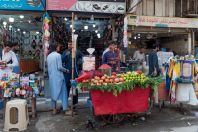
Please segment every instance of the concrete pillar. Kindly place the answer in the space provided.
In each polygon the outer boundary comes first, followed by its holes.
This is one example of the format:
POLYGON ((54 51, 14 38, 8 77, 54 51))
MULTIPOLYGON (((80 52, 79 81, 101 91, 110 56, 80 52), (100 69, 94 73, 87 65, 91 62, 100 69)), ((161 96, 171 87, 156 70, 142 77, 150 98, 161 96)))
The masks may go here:
POLYGON ((192 52, 192 43, 191 32, 189 32, 188 35, 188 54, 190 55, 192 52))

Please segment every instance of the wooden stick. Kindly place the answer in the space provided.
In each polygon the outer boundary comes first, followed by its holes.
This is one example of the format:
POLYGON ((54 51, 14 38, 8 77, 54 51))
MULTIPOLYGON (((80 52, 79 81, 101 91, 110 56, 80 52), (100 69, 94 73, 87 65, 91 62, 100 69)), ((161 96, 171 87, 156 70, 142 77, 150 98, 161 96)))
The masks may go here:
MULTIPOLYGON (((71 30, 72 34, 72 81, 74 78, 74 64, 75 54, 74 51, 75 53, 74 48, 74 32, 73 34, 74 26, 74 14, 72 11, 72 32, 71 30)), ((74 94, 73 96, 74 92, 73 94, 73 88, 71 88, 72 90, 72 100, 71 104, 72 116, 72 118, 74 114, 72 113, 74 113, 73 110, 73 106, 74 94)))

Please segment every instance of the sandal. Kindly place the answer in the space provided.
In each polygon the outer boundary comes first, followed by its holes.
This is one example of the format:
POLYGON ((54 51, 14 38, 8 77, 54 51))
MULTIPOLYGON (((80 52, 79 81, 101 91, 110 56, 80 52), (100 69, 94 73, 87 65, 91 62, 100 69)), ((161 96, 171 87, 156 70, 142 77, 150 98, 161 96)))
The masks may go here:
MULTIPOLYGON (((67 110, 65 113, 65 116, 72 116, 72 111, 71 110, 67 110)), ((73 111, 73 115, 77 115, 77 113, 73 111)))
POLYGON ((54 109, 52 113, 52 115, 55 115, 61 112, 60 111, 59 109, 54 109))

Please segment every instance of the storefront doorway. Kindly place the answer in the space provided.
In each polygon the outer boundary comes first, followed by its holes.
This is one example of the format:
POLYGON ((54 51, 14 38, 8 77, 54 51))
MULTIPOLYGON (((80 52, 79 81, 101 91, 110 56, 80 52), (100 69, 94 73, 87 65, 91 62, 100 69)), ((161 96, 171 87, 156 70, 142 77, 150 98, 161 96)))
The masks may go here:
POLYGON ((25 74, 29 73, 38 72, 42 70, 43 68, 43 51, 42 34, 43 36, 42 29, 43 22, 42 17, 43 13, 33 12, 35 13, 27 12, 17 12, 11 11, 9 12, 1 12, 0 15, 0 43, 3 48, 3 43, 9 42, 14 44, 14 43, 18 45, 16 51, 16 53, 18 56, 20 64, 21 74, 25 74))

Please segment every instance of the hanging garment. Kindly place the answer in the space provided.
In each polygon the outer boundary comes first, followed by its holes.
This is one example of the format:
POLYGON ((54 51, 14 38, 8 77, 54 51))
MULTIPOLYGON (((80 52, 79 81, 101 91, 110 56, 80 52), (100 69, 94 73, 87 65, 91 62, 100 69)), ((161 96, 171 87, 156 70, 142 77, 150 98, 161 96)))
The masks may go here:
POLYGON ((175 63, 174 61, 174 67, 172 62, 172 64, 173 68, 171 68, 172 72, 172 74, 171 79, 172 77, 171 88, 170 93, 171 97, 171 101, 174 102, 176 101, 176 91, 177 85, 176 81, 178 77, 179 79, 180 75, 180 63, 178 62, 175 63))

